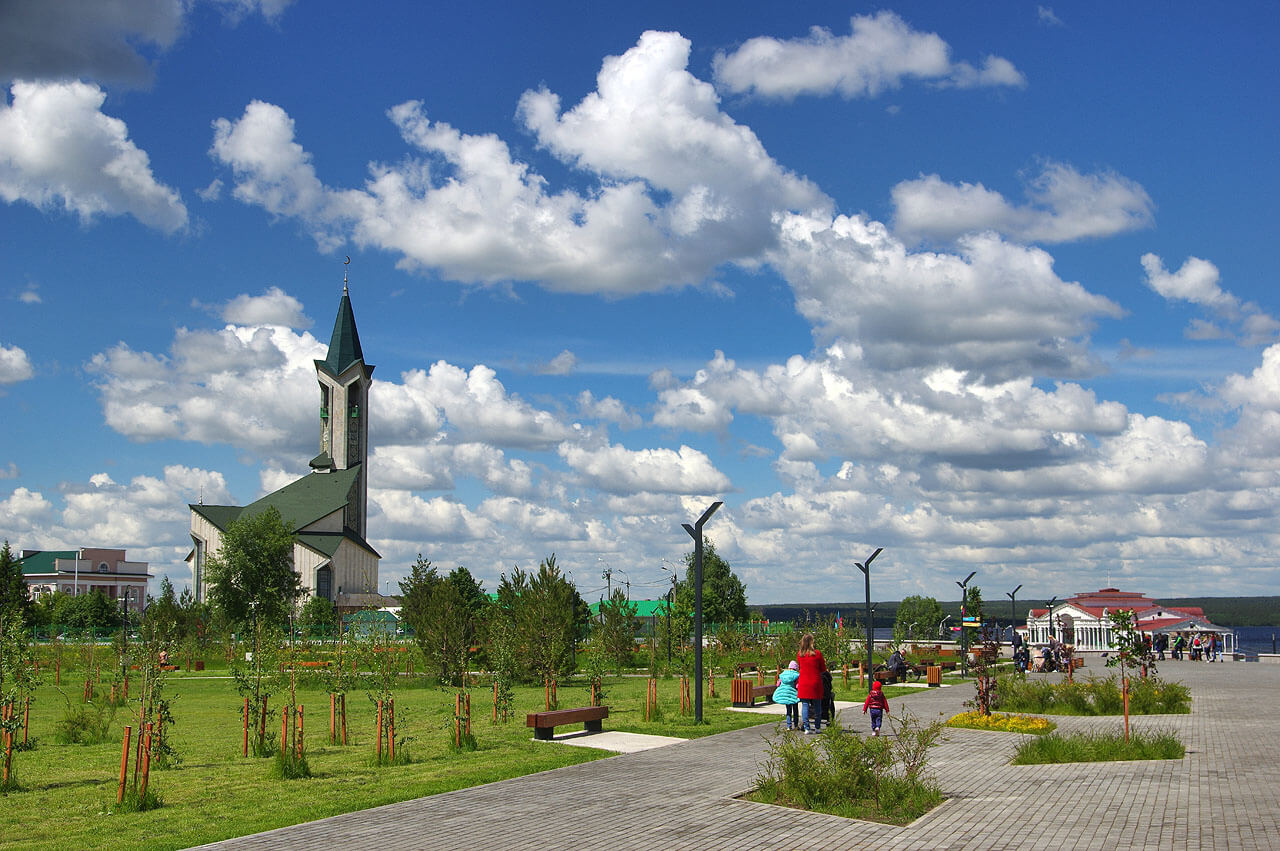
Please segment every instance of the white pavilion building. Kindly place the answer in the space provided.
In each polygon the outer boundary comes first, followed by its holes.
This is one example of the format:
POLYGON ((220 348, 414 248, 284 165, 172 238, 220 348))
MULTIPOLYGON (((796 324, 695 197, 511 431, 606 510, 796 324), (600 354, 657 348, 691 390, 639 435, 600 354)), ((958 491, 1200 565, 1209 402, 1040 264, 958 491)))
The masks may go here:
POLYGON ((1200 607, 1170 607, 1135 592, 1125 592, 1115 588, 1104 588, 1097 591, 1080 594, 1054 604, 1052 608, 1030 608, 1023 636, 1030 645, 1047 644, 1051 636, 1066 644, 1073 645, 1076 652, 1108 652, 1116 650, 1108 615, 1117 608, 1135 611, 1138 630, 1153 637, 1158 634, 1200 634, 1217 633, 1224 659, 1232 659, 1236 647, 1233 630, 1211 624, 1200 607))

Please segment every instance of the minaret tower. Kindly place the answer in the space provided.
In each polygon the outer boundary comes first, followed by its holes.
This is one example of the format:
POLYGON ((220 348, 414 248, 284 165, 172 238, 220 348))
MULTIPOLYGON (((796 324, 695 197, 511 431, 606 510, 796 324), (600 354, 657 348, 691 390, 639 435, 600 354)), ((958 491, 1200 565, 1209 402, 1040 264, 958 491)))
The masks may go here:
POLYGON ((365 364, 350 300, 345 273, 343 291, 326 359, 314 361, 321 394, 321 452, 309 464, 317 473, 359 468, 359 473, 343 524, 362 538, 366 537, 368 446, 368 396, 374 366, 365 364))

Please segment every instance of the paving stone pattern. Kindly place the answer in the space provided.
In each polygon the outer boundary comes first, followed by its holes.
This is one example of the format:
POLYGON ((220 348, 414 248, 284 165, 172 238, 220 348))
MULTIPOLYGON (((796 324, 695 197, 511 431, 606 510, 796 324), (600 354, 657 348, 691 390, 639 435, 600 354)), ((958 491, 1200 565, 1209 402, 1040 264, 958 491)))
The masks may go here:
MULTIPOLYGON (((888 826, 736 800, 734 796, 751 787, 775 726, 771 724, 340 816, 204 846, 239 851, 301 847, 404 849, 680 849, 878 849, 1054 849, 1280 849, 1280 666, 1239 663, 1162 662, 1160 675, 1185 683, 1194 692, 1191 715, 1138 717, 1132 720, 1132 729, 1173 729, 1189 750, 1184 760, 1029 766, 1008 765, 1019 735, 982 731, 948 730, 947 741, 933 751, 930 765, 949 800, 908 827, 888 826)), ((905 704, 922 719, 958 713, 974 691, 967 685, 891 700, 893 713, 905 704)), ((1060 730, 1122 728, 1122 719, 1058 718, 1060 730)), ((842 725, 861 734, 870 727, 858 708, 840 714, 842 725)), ((1096 659, 1083 672, 1108 673, 1096 659)))

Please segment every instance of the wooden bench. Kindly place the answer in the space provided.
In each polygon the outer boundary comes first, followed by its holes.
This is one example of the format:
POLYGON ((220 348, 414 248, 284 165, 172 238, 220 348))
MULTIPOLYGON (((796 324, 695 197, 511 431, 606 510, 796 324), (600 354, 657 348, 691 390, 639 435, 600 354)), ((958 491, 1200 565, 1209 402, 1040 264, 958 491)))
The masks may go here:
POLYGON ((749 708, 755 706, 756 697, 763 697, 766 703, 772 703, 772 696, 775 686, 766 684, 758 685, 747 679, 736 678, 731 681, 731 706, 739 708, 749 708))
POLYGON ((608 706, 597 706, 571 709, 555 710, 527 714, 526 726, 534 728, 534 738, 540 740, 553 740, 554 728, 557 726, 582 722, 586 732, 602 732, 602 720, 608 717, 608 706))

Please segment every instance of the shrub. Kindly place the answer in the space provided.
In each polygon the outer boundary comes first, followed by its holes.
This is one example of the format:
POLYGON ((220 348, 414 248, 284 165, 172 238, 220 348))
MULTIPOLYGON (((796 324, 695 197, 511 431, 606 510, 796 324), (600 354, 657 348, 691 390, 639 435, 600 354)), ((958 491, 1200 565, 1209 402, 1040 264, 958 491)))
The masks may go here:
POLYGON ((303 779, 311 777, 311 772, 305 754, 298 754, 292 748, 288 748, 283 751, 277 751, 272 765, 271 776, 275 779, 289 780, 294 779, 303 779))
POLYGON ((1190 692, 1183 684, 1168 682, 1152 677, 1130 681, 1130 712, 1136 714, 1184 714, 1189 712, 1190 692))
POLYGON ((1181 759, 1185 754, 1185 748, 1173 732, 1164 731, 1148 733, 1136 732, 1126 741, 1122 732, 1089 732, 1066 735, 1054 733, 1025 740, 1019 747, 1012 762, 1019 765, 1056 763, 1164 759, 1181 759))
MULTIPOLYGON (((1002 677, 999 690, 999 708, 1009 711, 1040 714, 1095 715, 1120 715, 1123 711, 1123 700, 1119 679, 1114 675, 1105 678, 1090 677, 1087 681, 1054 683, 1028 680, 1021 676, 1002 677)), ((1183 684, 1164 681, 1152 676, 1146 679, 1130 679, 1130 713, 1135 714, 1180 714, 1190 712, 1190 692, 1183 684)))
POLYGON ((111 813, 132 813, 155 809, 163 805, 163 799, 155 792, 154 788, 148 788, 144 797, 140 794, 138 789, 131 786, 126 789, 122 800, 111 808, 111 813))
POLYGON ((803 808, 847 817, 906 824, 943 801, 941 791, 933 779, 924 776, 925 758, 929 749, 941 738, 942 722, 921 725, 905 713, 897 723, 897 738, 865 738, 852 735, 838 727, 829 727, 814 745, 797 733, 787 732, 769 743, 768 755, 757 778, 753 800, 803 808))
POLYGON ((114 739, 111 727, 115 712, 115 706, 108 703, 99 704, 91 702, 74 706, 68 698, 64 715, 55 725, 54 737, 60 744, 77 744, 90 745, 101 744, 114 739))

